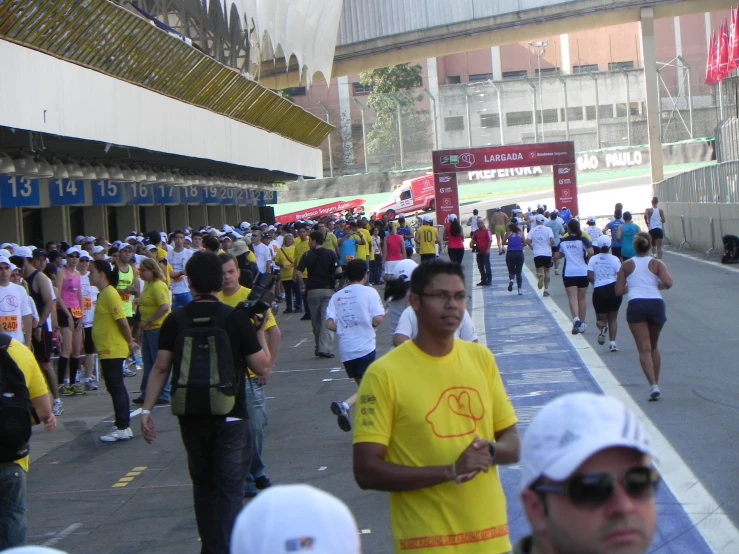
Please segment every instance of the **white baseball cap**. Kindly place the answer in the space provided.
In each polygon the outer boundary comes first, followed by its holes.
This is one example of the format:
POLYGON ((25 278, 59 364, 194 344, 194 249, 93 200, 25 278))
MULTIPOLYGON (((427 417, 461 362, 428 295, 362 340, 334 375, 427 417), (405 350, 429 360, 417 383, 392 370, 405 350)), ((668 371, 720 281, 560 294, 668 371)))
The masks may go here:
POLYGON ((306 484, 275 485, 262 492, 242 510, 235 523, 231 539, 230 554, 283 554, 295 552, 309 551, 313 554, 359 554, 361 550, 358 527, 350 510, 341 500, 326 492, 306 484))
POLYGON ((587 218, 587 223, 594 224, 596 223, 596 218, 593 216, 591 216, 587 218))
POLYGON ((93 254, 98 254, 105 251, 105 248, 102 246, 97 245, 99 246, 93 246, 93 254))
POLYGON ((456 214, 449 214, 447 217, 448 220, 451 221, 456 221, 457 219, 457 218, 456 214))
POLYGON ((86 251, 82 251, 80 254, 80 260, 84 259, 88 260, 92 260, 92 258, 88 252, 86 251))
POLYGON ((65 552, 60 550, 43 546, 35 545, 28 545, 26 546, 16 547, 5 550, 3 550, 3 554, 66 554, 65 552))
POLYGON ((524 435, 521 450, 522 488, 527 488, 543 476, 557 482, 566 480, 587 460, 598 452, 615 447, 632 448, 655 459, 650 437, 634 413, 615 398, 588 392, 578 392, 564 395, 545 405, 532 421, 524 435))
POLYGON ((4 256, 0 256, 0 264, 7 264, 12 270, 14 266, 10 261, 9 258, 8 258, 4 256))
POLYGON ((610 248, 612 243, 612 240, 610 236, 606 235, 601 235, 596 241, 596 245, 600 248, 610 248))
POLYGON ((32 259, 33 258, 33 254, 31 249, 27 247, 23 246, 20 247, 14 250, 13 255, 16 256, 24 258, 32 259))
POLYGON ((416 262, 411 259, 405 259, 396 263, 395 267, 393 271, 393 277, 397 279, 409 280, 413 272, 418 266, 416 262))
POLYGON ((538 223, 545 223, 546 221, 545 215, 539 214, 535 216, 535 221, 538 223))
POLYGON ((245 221, 244 221, 240 223, 239 227, 243 230, 244 230, 248 229, 251 225, 249 222, 245 221))

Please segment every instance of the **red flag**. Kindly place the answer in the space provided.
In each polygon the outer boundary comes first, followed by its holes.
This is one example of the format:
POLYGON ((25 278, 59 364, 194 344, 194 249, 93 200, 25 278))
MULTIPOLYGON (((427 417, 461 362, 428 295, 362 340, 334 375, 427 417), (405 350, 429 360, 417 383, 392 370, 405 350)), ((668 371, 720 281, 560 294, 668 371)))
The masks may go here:
POLYGON ((732 8, 731 11, 731 19, 730 42, 728 66, 728 71, 731 72, 739 67, 739 30, 737 27, 738 22, 737 19, 739 12, 732 8))
POLYGON ((719 58, 718 71, 718 76, 717 74, 718 81, 724 80, 729 74, 728 68, 729 52, 729 37, 727 23, 725 20, 720 29, 719 45, 718 60, 719 58))
POLYGON ((708 46, 708 52, 706 68, 706 73, 705 84, 709 86, 717 85, 716 70, 717 53, 716 50, 716 38, 715 33, 712 33, 709 45, 708 46))

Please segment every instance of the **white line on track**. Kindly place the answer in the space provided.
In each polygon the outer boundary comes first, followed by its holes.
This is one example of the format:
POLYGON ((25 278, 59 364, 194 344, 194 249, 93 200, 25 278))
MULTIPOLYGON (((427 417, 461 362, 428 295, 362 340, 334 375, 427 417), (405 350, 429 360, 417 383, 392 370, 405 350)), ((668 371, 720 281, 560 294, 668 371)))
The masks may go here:
POLYGON ((293 346, 293 348, 296 348, 300 346, 307 341, 307 338, 305 338, 303 339, 293 346))
POLYGON ((280 373, 306 372, 309 371, 330 371, 332 372, 336 370, 340 370, 342 368, 334 367, 330 367, 328 368, 306 368, 296 369, 280 370, 272 371, 271 374, 280 373))
POLYGON ((42 544, 44 546, 50 547, 55 545, 62 540, 72 533, 77 529, 83 525, 80 523, 76 523, 69 526, 53 536, 52 538, 42 544))
MULTIPOLYGON (((636 414, 652 437, 655 449, 659 456, 658 466, 663 479, 696 528, 716 554, 734 554, 739 551, 739 531, 717 502, 685 463, 666 438, 614 376, 598 354, 581 335, 571 335, 572 323, 568 313, 563 312, 552 299, 543 299, 545 305, 580 356, 593 377, 605 394, 619 399, 636 414)), ((524 265, 524 274, 530 286, 526 294, 537 294, 537 279, 528 267, 524 265)), ((645 392, 647 388, 646 382, 644 388, 645 392)))

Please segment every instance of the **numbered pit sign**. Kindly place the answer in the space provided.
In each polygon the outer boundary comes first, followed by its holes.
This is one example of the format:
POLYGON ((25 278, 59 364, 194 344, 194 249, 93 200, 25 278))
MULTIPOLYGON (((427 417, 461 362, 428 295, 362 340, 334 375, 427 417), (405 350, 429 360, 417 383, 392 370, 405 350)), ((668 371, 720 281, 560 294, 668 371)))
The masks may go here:
POLYGON ((154 202, 158 205, 174 205, 180 203, 180 188, 167 184, 160 183, 152 185, 154 192, 154 202))
POLYGON ((65 178, 63 179, 50 179, 48 183, 50 206, 81 205, 85 205, 85 192, 84 181, 65 178))
POLYGON ((107 180, 95 180, 91 182, 92 196, 92 205, 107 205, 124 204, 124 184, 107 180))
POLYGON ((236 205, 237 201, 236 198, 237 194, 237 189, 230 187, 220 187, 219 194, 220 203, 223 205, 236 205))
POLYGON ((154 205, 154 184, 138 183, 128 183, 127 199, 127 204, 132 205, 154 205))
POLYGON ((203 188, 203 202, 210 205, 217 204, 221 203, 220 195, 220 191, 221 187, 209 186, 203 188))
POLYGON ((184 187, 179 187, 180 191, 180 202, 184 204, 203 204, 203 188, 196 186, 186 186, 184 187))
POLYGON ((40 189, 38 180, 19 176, 0 175, 0 205, 4 208, 38 207, 40 204, 40 189))

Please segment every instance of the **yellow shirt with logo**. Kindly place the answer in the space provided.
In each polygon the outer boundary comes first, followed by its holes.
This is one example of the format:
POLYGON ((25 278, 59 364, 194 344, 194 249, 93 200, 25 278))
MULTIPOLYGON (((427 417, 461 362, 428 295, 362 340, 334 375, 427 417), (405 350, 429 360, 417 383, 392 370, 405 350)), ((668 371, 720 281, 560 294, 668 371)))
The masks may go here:
MULTIPOLYGON (((164 281, 158 279, 155 281, 145 283, 144 288, 139 298, 139 309, 142 325, 151 318, 162 305, 170 304, 170 296, 168 287, 164 281)), ((153 324, 144 330, 151 330, 160 328, 164 320, 169 313, 169 309, 163 316, 153 322, 153 324)))
POLYGON ((280 281, 288 281, 292 280, 296 263, 295 256, 295 245, 289 246, 291 247, 284 246, 279 249, 275 258, 274 263, 280 267, 280 281), (288 268, 283 267, 288 266, 288 265, 292 267, 288 268))
POLYGON ((361 228, 358 230, 366 244, 362 245, 357 244, 357 249, 356 258, 361 259, 366 261, 368 256, 370 260, 374 259, 374 254, 371 247, 371 234, 367 229, 361 228))
POLYGON ((436 227, 429 225, 424 225, 418 229, 420 246, 419 249, 419 254, 436 254, 436 245, 438 230, 436 227))
MULTIPOLYGON (((31 400, 48 394, 48 389, 47 384, 33 353, 30 349, 13 338, 8 348, 8 354, 19 367, 24 376, 27 389, 31 400)), ((14 461, 18 465, 27 473, 29 469, 29 456, 14 461)))
POLYGON ((117 291, 121 291, 119 295, 122 301, 123 311, 126 317, 133 317, 133 295, 127 291, 132 285, 136 276, 135 267, 131 264, 129 264, 127 273, 120 270, 119 266, 116 266, 119 277, 119 281, 116 287, 117 291))
POLYGON ((98 358, 103 359, 124 359, 128 357, 129 351, 128 345, 118 326, 117 321, 126 317, 122 300, 115 288, 109 285, 99 293, 93 318, 92 336, 98 358))
MULTIPOLYGON (((239 289, 235 294, 225 297, 222 291, 217 293, 218 300, 227 305, 234 308, 239 304, 245 301, 252 290, 241 285, 239 289)), ((276 326, 277 324, 271 309, 267 313, 266 319, 263 325, 262 330, 266 331, 271 328, 276 326)), ((257 377, 250 369, 248 372, 248 377, 257 377)))
MULTIPOLYGON (((302 242, 299 237, 295 239, 295 266, 297 267, 298 264, 303 255, 310 250, 309 238, 308 237, 302 242)), ((303 277, 307 277, 309 275, 306 269, 303 273, 303 277)), ((335 234, 333 239, 336 239, 335 234)))
MULTIPOLYGON (((421 351, 411 340, 372 363, 360 384, 354 422, 353 443, 377 443, 387 447, 385 459, 389 463, 412 467, 448 466, 455 462, 476 436, 488 440, 517 421, 492 353, 482 345, 455 340, 453 351, 445 357, 432 357, 421 351)), ((506 502, 497 471, 492 467, 488 473, 481 473, 469 482, 459 485, 452 482, 413 491, 390 493, 390 515, 395 552, 412 551, 419 554, 455 554, 504 553, 512 550, 508 534, 506 502)))
POLYGON ((338 253, 338 241, 337 237, 333 233, 329 231, 326 234, 323 247, 334 251, 338 253))

